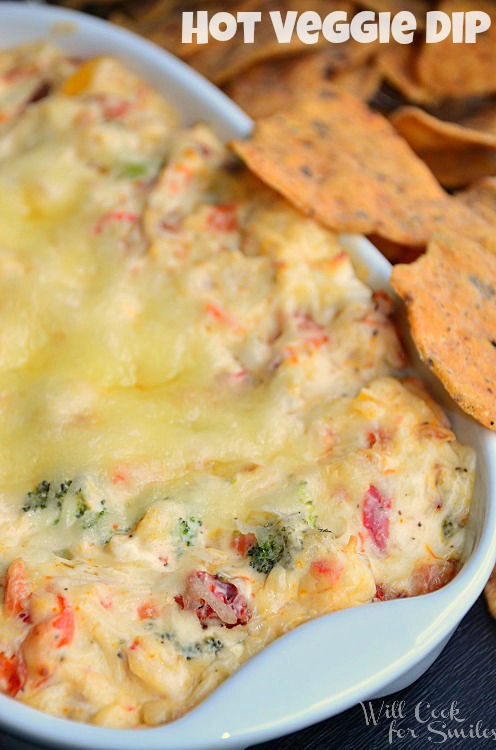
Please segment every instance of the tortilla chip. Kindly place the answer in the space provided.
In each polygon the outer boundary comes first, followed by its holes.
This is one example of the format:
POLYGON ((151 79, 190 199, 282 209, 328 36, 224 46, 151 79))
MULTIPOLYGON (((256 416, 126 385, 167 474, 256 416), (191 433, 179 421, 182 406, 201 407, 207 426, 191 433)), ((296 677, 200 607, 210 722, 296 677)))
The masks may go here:
POLYGON ((331 76, 330 81, 334 87, 346 91, 364 102, 370 101, 374 96, 380 87, 382 76, 380 70, 373 60, 361 66, 347 71, 339 72, 331 76))
POLYGON ((271 60, 254 65, 243 75, 232 80, 224 87, 224 91, 243 109, 254 119, 269 116, 300 96, 302 91, 311 91, 327 81, 335 82, 338 87, 354 89, 351 93, 361 94, 360 98, 371 98, 379 86, 381 73, 373 62, 368 66, 364 65, 379 47, 374 44, 361 44, 353 40, 341 44, 330 45, 326 49, 286 59, 271 60))
POLYGON ((455 197, 455 201, 466 207, 492 225, 496 226, 496 177, 490 177, 481 180, 471 185, 469 189, 459 194, 455 197))
POLYGON ((333 230, 378 235, 399 243, 411 245, 426 245, 436 225, 449 209, 448 198, 433 176, 384 117, 374 112, 353 96, 330 86, 322 86, 285 109, 258 122, 250 141, 234 141, 233 148, 253 172, 306 214, 314 217, 333 230))
POLYGON ((427 0, 360 0, 360 4, 363 8, 377 12, 391 12, 393 15, 403 11, 409 11, 414 14, 417 20, 417 29, 421 29, 425 28, 426 14, 431 8, 431 3, 427 0))
POLYGON ((496 567, 495 567, 485 587, 484 592, 488 609, 493 618, 496 618, 496 567))
POLYGON ((172 13, 177 13, 187 10, 193 10, 200 9, 204 6, 196 0, 182 0, 182 3, 177 0, 142 0, 138 3, 134 0, 127 0, 127 2, 120 3, 119 9, 131 18, 144 25, 148 25, 160 23, 172 13))
POLYGON ((446 149, 464 149, 468 145, 481 145, 496 149, 496 133, 485 132, 480 129, 471 128, 465 125, 439 119, 416 107, 403 107, 392 114, 391 121, 398 132, 405 138, 416 153, 422 156, 424 151, 446 149))
POLYGON ((462 124, 466 127, 486 133, 491 134, 496 138, 496 103, 488 103, 478 109, 478 111, 462 120, 462 124))
MULTIPOLYGON (((254 44, 244 44, 243 39, 243 31, 241 25, 237 34, 229 42, 218 42, 212 39, 207 45, 197 46, 197 51, 189 60, 190 64, 200 72, 218 85, 223 85, 248 70, 252 66, 263 61, 291 56, 298 52, 306 54, 312 53, 316 47, 329 46, 327 41, 321 33, 316 44, 310 45, 303 43, 295 33, 289 44, 278 43, 269 14, 270 10, 281 11, 284 17, 286 12, 293 10, 300 12, 308 9, 304 0, 246 0, 230 12, 245 10, 261 11, 262 19, 256 28, 254 44)), ((348 2, 340 2, 336 0, 316 0, 312 7, 322 18, 335 10, 353 11, 353 5, 348 2)))
POLYGON ((496 175, 496 150, 483 147, 472 147, 454 152, 450 150, 426 151, 422 153, 422 158, 441 184, 448 189, 461 189, 473 182, 490 175, 496 175))
POLYGON ((253 66, 240 77, 235 78, 223 87, 226 94, 234 101, 251 117, 255 119, 271 115, 286 104, 291 96, 291 91, 289 82, 291 69, 294 61, 289 59, 265 61, 253 66))
POLYGON ((97 5, 108 6, 115 5, 121 0, 60 0, 57 4, 65 7, 82 10, 85 6, 92 6, 97 5))
POLYGON ((379 67, 387 83, 401 94, 407 102, 425 105, 435 103, 441 98, 417 78, 415 66, 421 43, 417 40, 410 44, 402 45, 393 41, 387 44, 382 45, 378 60, 379 67))
MULTIPOLYGON (((483 176, 495 174, 496 162, 496 132, 492 133, 457 123, 441 120, 415 107, 406 107, 398 110, 391 115, 390 119, 396 129, 407 141, 418 156, 426 163, 442 185, 448 188, 459 188, 483 176)), ((470 118, 464 122, 471 122, 470 118)))
POLYGON ((172 8, 160 21, 154 22, 145 21, 140 18, 132 17, 119 11, 112 13, 109 18, 112 22, 146 38, 185 60, 192 56, 197 50, 197 45, 192 43, 188 44, 183 44, 181 40, 182 26, 181 16, 176 7, 172 8))
POLYGON ((393 268, 392 286, 405 301, 413 339, 422 359, 433 371, 459 406, 485 426, 496 431, 496 239, 493 227, 478 241, 467 239, 456 233, 437 235, 430 244, 427 253, 410 265, 398 265, 393 268))
MULTIPOLYGON (((424 45, 417 60, 417 72, 419 81, 441 98, 448 97, 460 98, 472 95, 482 95, 496 92, 496 4, 490 0, 479 0, 475 6, 476 10, 488 13, 491 18, 491 25, 488 31, 480 35, 475 44, 454 44, 450 37, 441 42, 424 45)), ((443 0, 437 9, 450 15, 455 12, 465 12, 474 10, 474 0, 443 0)))

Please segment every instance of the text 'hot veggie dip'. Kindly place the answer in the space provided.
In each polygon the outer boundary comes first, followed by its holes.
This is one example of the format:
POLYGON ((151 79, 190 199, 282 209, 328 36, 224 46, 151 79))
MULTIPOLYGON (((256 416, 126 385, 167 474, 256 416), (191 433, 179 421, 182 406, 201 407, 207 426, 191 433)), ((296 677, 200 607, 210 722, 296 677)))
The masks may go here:
POLYGON ((256 181, 204 124, 181 130, 168 103, 114 59, 101 57, 80 64, 41 43, 0 53, 0 558, 3 586, 0 625, 0 687, 7 695, 56 716, 112 727, 137 727, 170 721, 193 707, 239 666, 276 637, 311 618, 346 607, 433 591, 455 576, 463 556, 475 461, 473 451, 457 442, 444 415, 416 379, 400 376, 406 361, 391 318, 392 304, 386 293, 372 291, 360 281, 338 239, 256 181))

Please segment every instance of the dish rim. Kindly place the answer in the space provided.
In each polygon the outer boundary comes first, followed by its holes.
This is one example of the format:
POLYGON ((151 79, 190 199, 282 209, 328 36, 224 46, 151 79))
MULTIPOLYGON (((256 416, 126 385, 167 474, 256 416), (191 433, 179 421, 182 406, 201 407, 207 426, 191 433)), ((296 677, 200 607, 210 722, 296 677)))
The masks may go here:
MULTIPOLYGON (((375 694, 419 664, 448 637, 481 592, 496 559, 496 435, 456 412, 454 419, 467 428, 479 446, 479 455, 486 470, 482 478, 486 491, 484 527, 470 557, 453 581, 441 590, 424 596, 375 604, 325 615, 302 625, 275 641, 244 665, 194 709, 174 722, 150 729, 122 730, 103 728, 57 718, 0 695, 0 722, 12 732, 55 747, 109 750, 117 746, 123 750, 212 750, 221 744, 227 748, 238 748, 272 739, 330 717, 375 694), (373 648, 386 649, 380 658, 372 656, 367 668, 357 678, 331 694, 321 674, 325 668, 350 667, 356 654, 345 649, 330 661, 327 654, 319 655, 319 674, 312 673, 307 654, 336 635, 354 632, 356 641, 371 628, 387 631, 373 648), (298 679, 317 680, 318 684, 304 704, 292 707, 283 685, 270 701, 271 671, 288 663, 287 649, 298 666, 298 679), (250 684, 256 689, 248 705, 239 705, 250 684), (242 711, 258 714, 247 727, 242 711), (401 650, 389 664, 388 654, 398 646, 401 650), (395 640, 391 638, 391 623, 398 625, 395 640), (218 719, 218 712, 228 715, 218 719)), ((72 10, 14 2, 1 2, 0 7, 0 48, 16 45, 18 40, 10 36, 6 45, 2 42, 7 24, 24 24, 21 37, 32 27, 35 32, 29 38, 43 38, 47 29, 55 24, 61 28, 52 41, 64 44, 63 25, 76 24, 76 30, 64 33, 73 42, 77 37, 90 53, 101 43, 101 52, 116 54, 115 49, 121 48, 119 56, 128 63, 132 57, 139 62, 138 71, 156 85, 158 79, 176 86, 176 94, 191 103, 188 114, 190 120, 200 110, 223 137, 246 137, 252 125, 251 120, 227 97, 199 74, 169 53, 133 33, 104 21, 72 10)), ((349 237, 344 240, 355 261, 369 269, 372 285, 379 280, 387 286, 391 265, 365 238, 349 237)))

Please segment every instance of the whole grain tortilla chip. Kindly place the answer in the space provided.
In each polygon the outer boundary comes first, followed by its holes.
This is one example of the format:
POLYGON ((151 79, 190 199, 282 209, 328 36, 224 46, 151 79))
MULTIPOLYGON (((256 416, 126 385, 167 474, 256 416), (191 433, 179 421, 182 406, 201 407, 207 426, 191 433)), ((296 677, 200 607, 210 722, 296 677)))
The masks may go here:
MULTIPOLYGON (((164 1, 152 4, 147 3, 143 5, 137 4, 124 13, 121 8, 110 14, 109 18, 112 22, 148 39, 183 59, 187 60, 198 51, 198 45, 194 43, 182 43, 182 15, 183 7, 178 6, 177 2, 164 1)), ((211 13, 222 9, 222 5, 216 5, 212 4, 211 13)))
POLYGON ((454 12, 465 12, 473 10, 487 12, 491 18, 491 25, 488 31, 478 36, 475 44, 453 44, 451 37, 434 44, 424 44, 417 60, 417 72, 419 81, 441 98, 488 94, 496 92, 496 4, 490 0, 480 0, 476 4, 471 0, 443 0, 439 5, 438 10, 451 16, 454 12))
POLYGON ((496 103, 490 102, 480 107, 477 112, 463 119, 461 123, 466 127, 496 136, 496 103))
POLYGON ((417 29, 421 29, 425 28, 426 14, 431 8, 431 3, 427 0, 360 0, 360 4, 363 8, 377 12, 389 12, 393 15, 403 11, 409 11, 417 18, 417 29))
POLYGON ((455 197, 455 201, 466 207, 489 223, 496 227, 496 177, 490 177, 481 180, 471 185, 467 190, 460 193, 455 197))
POLYGON ((439 101, 440 95, 432 91, 429 86, 419 80, 416 73, 416 63, 420 48, 420 42, 417 38, 410 44, 402 45, 393 41, 381 46, 378 62, 381 72, 387 83, 401 94, 406 101, 423 105, 432 104, 439 101))
POLYGON ((485 426, 496 431, 496 238, 493 227, 478 241, 465 238, 458 233, 439 234, 430 243, 426 254, 412 264, 394 266, 392 274, 392 286, 405 301, 413 339, 421 357, 437 376, 458 405, 485 426))
POLYGON ((62 0, 56 4, 66 7, 76 9, 82 9, 86 6, 92 6, 96 5, 109 6, 115 5, 121 1, 119 0, 62 0))
MULTIPOLYGON (((288 11, 296 11, 300 13, 308 9, 305 0, 244 0, 235 9, 230 8, 230 12, 241 11, 260 11, 262 15, 261 21, 256 28, 254 43, 246 45, 243 41, 243 31, 240 24, 238 32, 229 42, 218 42, 211 39, 207 45, 197 46, 197 51, 189 59, 190 64, 200 72, 218 85, 223 85, 248 70, 254 64, 279 58, 286 58, 298 52, 306 54, 312 53, 318 47, 328 46, 328 42, 321 33, 315 45, 306 44, 294 33, 290 42, 286 44, 279 43, 276 36, 269 14, 272 11, 280 11, 284 17, 288 11)), ((322 18, 335 10, 344 10, 351 13, 353 9, 352 3, 335 0, 317 0, 312 5, 312 10, 316 11, 322 18)))
POLYGON ((466 125, 439 119, 417 107, 408 106, 400 108, 391 115, 391 121, 396 129, 408 142, 416 153, 420 155, 427 150, 436 150, 449 148, 454 150, 466 148, 467 145, 481 145, 496 149, 496 133, 487 132, 466 125))
POLYGON ((448 189, 460 189, 473 182, 487 176, 496 175, 496 153, 494 149, 479 147, 469 147, 455 152, 449 149, 424 151, 421 156, 423 160, 442 185, 448 189))
POLYGON ((372 60, 367 63, 359 67, 336 73, 330 77, 331 84, 336 88, 344 90, 363 101, 369 101, 373 98, 380 86, 382 77, 380 70, 375 62, 372 60))
MULTIPOLYGON (((444 121, 416 107, 404 107, 393 113, 390 118, 395 128, 407 141, 418 156, 426 163, 442 185, 448 188, 458 188, 483 176, 495 174, 496 164, 496 133, 485 131, 457 123, 444 121)), ((465 123, 472 121, 468 118, 465 123)))
POLYGON ((225 93, 243 109, 248 115, 254 119, 265 117, 272 114, 285 105, 292 96, 290 84, 290 73, 294 60, 290 59, 278 59, 259 63, 253 66, 241 76, 234 78, 223 87, 225 93))
POLYGON ((487 604, 489 611, 493 618, 496 618, 496 567, 495 567, 485 587, 484 592, 487 604))
POLYGON ((187 10, 200 10, 204 5, 195 0, 161 0, 140 0, 140 3, 133 0, 119 3, 119 10, 131 18, 144 25, 148 25, 160 23, 172 13, 177 13, 187 10))
POLYGON ((326 226, 336 231, 376 234, 396 242, 412 245, 425 245, 436 226, 449 208, 448 198, 431 173, 384 117, 374 112, 352 95, 329 86, 321 87, 285 109, 257 122, 251 140, 234 142, 233 148, 253 172, 307 215, 313 216, 326 226))
POLYGON ((364 99, 371 98, 380 84, 381 74, 372 57, 379 46, 372 43, 365 45, 351 39, 342 44, 330 45, 325 49, 286 59, 275 59, 256 64, 241 76, 235 78, 224 87, 224 91, 243 109, 254 119, 269 116, 300 96, 302 92, 315 89, 323 83, 331 81, 364 99))

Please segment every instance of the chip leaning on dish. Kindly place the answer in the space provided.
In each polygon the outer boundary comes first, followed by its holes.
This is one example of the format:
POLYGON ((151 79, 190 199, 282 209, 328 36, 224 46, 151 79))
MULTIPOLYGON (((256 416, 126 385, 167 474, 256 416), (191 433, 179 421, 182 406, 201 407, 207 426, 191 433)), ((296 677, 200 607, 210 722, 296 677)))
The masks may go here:
POLYGON ((0 635, 0 684, 6 694, 54 715, 115 727, 154 725, 180 716, 271 640, 308 619, 344 607, 429 592, 450 581, 462 559, 475 460, 473 450, 458 444, 443 414, 417 381, 401 373, 406 361, 394 327, 390 297, 365 287, 335 236, 300 214, 248 174, 205 125, 181 131, 167 102, 113 60, 101 58, 78 65, 47 46, 37 45, 0 55, 0 273, 2 320, 0 335, 0 559, 4 575, 0 635))

